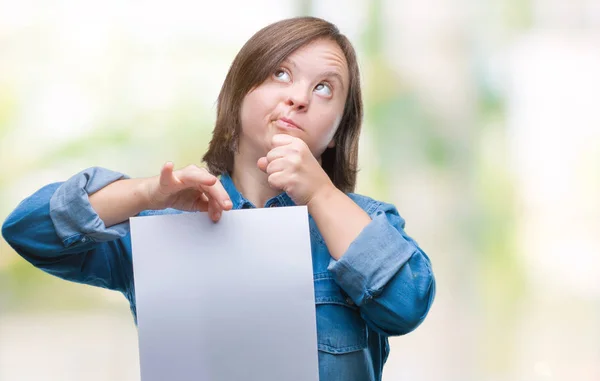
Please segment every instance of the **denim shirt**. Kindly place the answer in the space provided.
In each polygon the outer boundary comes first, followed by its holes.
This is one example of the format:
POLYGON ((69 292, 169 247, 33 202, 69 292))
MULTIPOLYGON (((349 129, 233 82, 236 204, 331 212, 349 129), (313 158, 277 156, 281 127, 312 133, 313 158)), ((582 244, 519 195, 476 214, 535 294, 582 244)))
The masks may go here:
MULTIPOLYGON (((342 257, 337 261, 332 258, 314 220, 309 216, 316 307, 319 372, 321 381, 360 381, 381 380, 383 366, 389 354, 388 336, 408 334, 424 321, 435 295, 435 282, 429 258, 404 231, 405 223, 394 206, 356 194, 347 195, 373 219, 351 244, 342 257)), ((125 174, 94 166, 82 171, 64 182, 46 185, 20 203, 2 225, 2 235, 15 251, 34 266, 63 279, 120 291, 128 300, 135 319, 135 300, 133 276, 131 240, 128 221, 107 228, 91 206, 88 195, 117 180, 128 178, 125 174)), ((234 209, 255 208, 235 187, 229 175, 223 175, 220 180, 232 200, 234 209)), ((267 201, 265 207, 281 207, 295 205, 289 196, 283 193, 267 201)), ((164 214, 185 213, 174 209, 142 211, 139 216, 164 214)))

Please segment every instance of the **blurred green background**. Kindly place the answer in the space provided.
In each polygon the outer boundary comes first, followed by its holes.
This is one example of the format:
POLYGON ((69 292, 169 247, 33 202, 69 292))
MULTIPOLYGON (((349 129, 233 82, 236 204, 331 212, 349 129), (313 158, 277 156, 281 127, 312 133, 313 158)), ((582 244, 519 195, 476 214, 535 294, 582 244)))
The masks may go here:
MULTIPOLYGON (((297 15, 314 15, 333 21, 355 44, 361 66, 366 116, 361 143, 358 192, 396 204, 407 223, 406 230, 431 257, 439 290, 428 319, 413 333, 393 340, 383 380, 478 380, 600 380, 600 62, 600 3, 596 0, 491 0, 473 3, 447 0, 364 1, 222 1, 204 4, 190 1, 26 1, 0 3, 0 220, 4 220, 17 203, 48 182, 62 181, 89 166, 102 166, 138 177, 156 175, 165 161, 174 161, 176 167, 199 163, 212 132, 217 94, 234 55, 254 32, 273 21, 297 15)), ((2 240, 0 258, 0 380, 138 380, 137 335, 125 299, 118 293, 61 281, 31 267, 2 240)))

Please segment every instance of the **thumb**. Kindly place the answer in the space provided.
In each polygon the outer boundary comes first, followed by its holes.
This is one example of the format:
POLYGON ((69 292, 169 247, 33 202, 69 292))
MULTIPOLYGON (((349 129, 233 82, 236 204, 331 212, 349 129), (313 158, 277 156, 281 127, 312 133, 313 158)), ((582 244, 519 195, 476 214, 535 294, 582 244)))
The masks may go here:
POLYGON ((166 187, 170 185, 173 174, 174 165, 172 162, 168 162, 163 165, 163 166, 160 173, 159 182, 160 186, 162 186, 166 187))
POLYGON ((257 165, 259 169, 266 173, 267 167, 269 163, 266 157, 262 157, 257 161, 257 165))

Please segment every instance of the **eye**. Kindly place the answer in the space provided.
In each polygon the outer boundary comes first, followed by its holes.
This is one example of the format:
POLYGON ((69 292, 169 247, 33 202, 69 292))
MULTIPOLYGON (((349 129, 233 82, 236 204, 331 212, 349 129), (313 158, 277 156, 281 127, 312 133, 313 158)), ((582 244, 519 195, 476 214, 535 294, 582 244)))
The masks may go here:
POLYGON ((315 87, 315 91, 324 96, 329 97, 332 95, 332 88, 329 84, 325 83, 320 83, 315 87))
POLYGON ((274 73, 274 77, 278 80, 284 82, 290 82, 291 78, 289 74, 286 70, 282 69, 277 69, 274 73))

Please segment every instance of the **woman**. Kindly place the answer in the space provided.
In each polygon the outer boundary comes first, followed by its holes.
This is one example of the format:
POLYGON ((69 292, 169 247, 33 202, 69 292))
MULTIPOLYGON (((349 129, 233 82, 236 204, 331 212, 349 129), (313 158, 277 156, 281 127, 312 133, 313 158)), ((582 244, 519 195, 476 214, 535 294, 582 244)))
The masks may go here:
POLYGON ((321 19, 306 17, 279 21, 257 32, 244 46, 233 61, 218 98, 217 120, 208 151, 204 157, 208 170, 192 165, 175 171, 172 163, 165 164, 158 176, 133 180, 121 173, 97 167, 86 169, 63 183, 49 184, 22 202, 3 224, 2 234, 15 251, 35 266, 61 278, 120 291, 127 297, 135 317, 135 300, 128 218, 132 216, 204 211, 217 223, 223 212, 233 209, 306 205, 309 211, 317 322, 320 380, 381 380, 383 366, 389 353, 388 336, 405 334, 415 329, 427 315, 435 294, 435 282, 429 259, 404 230, 404 222, 394 206, 352 193, 355 187, 359 135, 362 118, 362 105, 358 66, 353 47, 335 26, 321 19))

